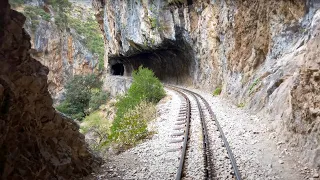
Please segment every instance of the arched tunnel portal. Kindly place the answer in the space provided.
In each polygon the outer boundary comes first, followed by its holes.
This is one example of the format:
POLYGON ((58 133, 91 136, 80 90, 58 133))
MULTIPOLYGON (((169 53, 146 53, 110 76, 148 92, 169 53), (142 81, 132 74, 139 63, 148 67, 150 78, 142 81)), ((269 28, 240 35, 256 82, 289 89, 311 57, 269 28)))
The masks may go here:
POLYGON ((158 48, 143 50, 129 56, 125 56, 109 57, 109 71, 111 75, 118 75, 131 76, 132 72, 137 69, 141 66, 146 67, 152 70, 159 79, 164 82, 178 84, 191 82, 193 69, 195 67, 194 62, 194 57, 192 49, 190 45, 184 41, 174 41, 168 40, 161 44, 158 48))

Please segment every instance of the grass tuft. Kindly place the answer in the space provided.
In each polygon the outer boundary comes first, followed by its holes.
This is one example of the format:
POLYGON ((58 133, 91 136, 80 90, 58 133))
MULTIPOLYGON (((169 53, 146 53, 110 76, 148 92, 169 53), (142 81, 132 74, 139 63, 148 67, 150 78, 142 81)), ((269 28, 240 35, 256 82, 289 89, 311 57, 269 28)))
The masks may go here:
POLYGON ((216 88, 213 92, 213 96, 217 96, 221 94, 222 88, 220 86, 216 88))
POLYGON ((250 85, 249 90, 249 94, 252 94, 255 86, 260 83, 260 79, 259 78, 257 79, 250 85))
POLYGON ((239 108, 241 108, 245 107, 245 103, 240 103, 236 106, 239 108))

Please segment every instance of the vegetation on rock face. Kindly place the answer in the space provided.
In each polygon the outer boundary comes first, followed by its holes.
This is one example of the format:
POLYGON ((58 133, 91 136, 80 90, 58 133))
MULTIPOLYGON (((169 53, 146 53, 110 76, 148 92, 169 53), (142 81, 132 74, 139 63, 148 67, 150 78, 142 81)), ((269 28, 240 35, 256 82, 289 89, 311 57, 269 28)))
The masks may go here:
POLYGON ((71 3, 67 0, 45 0, 45 3, 48 4, 52 5, 55 10, 59 10, 63 12, 64 13, 66 13, 69 8, 71 8, 72 4, 73 3, 71 3))
POLYGON ((126 94, 118 99, 118 101, 116 104, 117 112, 111 128, 111 140, 117 143, 122 147, 129 147, 134 145, 140 140, 148 135, 147 124, 148 120, 153 119, 147 115, 153 115, 156 113, 151 109, 155 109, 154 106, 159 100, 165 96, 165 92, 161 83, 154 75, 152 71, 146 68, 140 67, 137 71, 133 72, 133 81, 131 86, 126 94))
POLYGON ((157 19, 152 17, 149 17, 150 25, 151 23, 151 28, 154 29, 157 27, 157 19))
POLYGON ((46 0, 46 3, 52 6, 56 13, 55 18, 55 22, 57 26, 61 29, 66 29, 68 26, 68 18, 67 13, 71 10, 72 4, 67 0, 46 0))
POLYGON ((34 6, 25 6, 24 8, 24 12, 25 16, 31 20, 31 28, 34 32, 39 24, 41 18, 42 19, 46 21, 49 21, 51 17, 51 15, 43 10, 42 8, 34 6))
POLYGON ((96 75, 92 74, 88 75, 77 75, 67 83, 65 87, 66 91, 65 96, 66 99, 59 105, 55 108, 65 114, 70 116, 74 119, 81 120, 87 115, 91 112, 98 109, 100 105, 106 102, 108 95, 101 90, 102 82, 98 79, 96 75))
POLYGON ((80 35, 84 37, 84 42, 89 50, 93 53, 95 53, 99 55, 99 69, 102 69, 104 65, 104 43, 103 38, 99 29, 98 23, 97 23, 95 19, 90 17, 86 20, 84 21, 80 19, 69 17, 69 27, 70 27, 76 30, 76 32, 80 35))
POLYGON ((102 70, 104 66, 104 44, 103 37, 99 28, 99 24, 94 17, 90 16, 86 18, 81 18, 76 16, 72 13, 76 8, 71 5, 73 4, 66 0, 44 0, 45 4, 52 8, 54 12, 54 16, 44 10, 43 7, 27 5, 24 4, 31 0, 10 0, 10 4, 14 7, 17 7, 24 5, 23 7, 23 12, 27 18, 31 20, 31 30, 34 31, 36 30, 41 20, 50 21, 52 16, 54 18, 54 22, 61 31, 64 31, 69 28, 73 29, 83 38, 83 42, 90 52, 98 55, 99 59, 99 69, 102 70))
POLYGON ((18 7, 31 0, 9 0, 10 5, 14 8, 18 7))
POLYGON ((249 94, 252 94, 256 85, 258 85, 260 83, 260 79, 259 78, 257 79, 250 85, 249 90, 249 94))

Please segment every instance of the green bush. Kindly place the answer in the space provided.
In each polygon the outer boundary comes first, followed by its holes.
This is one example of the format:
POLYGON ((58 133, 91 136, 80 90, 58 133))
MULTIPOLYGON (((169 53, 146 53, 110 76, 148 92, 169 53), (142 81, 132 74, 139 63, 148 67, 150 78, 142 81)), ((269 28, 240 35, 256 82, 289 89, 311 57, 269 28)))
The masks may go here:
POLYGON ((128 91, 128 96, 130 96, 136 99, 146 100, 147 102, 151 102, 156 103, 162 99, 165 95, 165 92, 162 83, 155 76, 153 72, 147 68, 143 68, 141 65, 138 70, 139 71, 134 71, 132 75, 133 79, 132 85, 130 87, 128 91))
POLYGON ((222 88, 220 87, 218 87, 214 90, 213 95, 216 96, 217 96, 221 94, 222 88))
POLYGON ((96 107, 97 107, 99 103, 103 103, 105 99, 96 99, 99 98, 104 98, 104 95, 100 95, 100 93, 99 93, 97 98, 94 90, 92 95, 92 90, 95 89, 99 89, 99 92, 103 83, 99 80, 97 76, 93 74, 88 74, 90 75, 77 75, 73 77, 70 81, 66 83, 65 90, 66 88, 65 96, 65 100, 61 104, 56 107, 56 109, 65 114, 70 116, 74 119, 81 120, 87 115, 89 114, 90 100, 91 102, 91 106, 96 107), (93 101, 90 97, 94 97, 93 101))
POLYGON ((119 146, 121 148, 126 148, 124 149, 131 147, 135 145, 142 139, 143 139, 149 135, 149 133, 147 127, 147 122, 155 118, 156 109, 154 104, 153 103, 149 103, 145 101, 141 101, 135 108, 127 111, 124 115, 122 119, 117 125, 117 130, 114 134, 116 138, 114 140, 119 146))
POLYGON ((66 100, 64 101, 57 106, 56 107, 56 108, 58 111, 63 113, 69 116, 73 119, 80 120, 82 120, 86 115, 85 111, 84 111, 77 105, 71 103, 66 100))
POLYGON ((109 95, 108 93, 101 91, 101 89, 92 89, 91 92, 91 97, 89 103, 89 108, 91 112, 96 110, 100 108, 99 107, 103 104, 106 103, 107 99, 109 95))
MULTIPOLYGON (((145 137, 148 131, 147 130, 146 122, 148 118, 144 114, 146 113, 150 115, 150 111, 145 105, 144 108, 138 108, 149 102, 148 106, 156 103, 165 96, 165 92, 163 86, 159 80, 155 77, 153 72, 147 68, 139 67, 138 71, 133 72, 133 81, 127 93, 123 96, 119 98, 116 104, 117 111, 116 116, 111 127, 111 136, 112 140, 118 143, 122 142, 126 146, 133 145, 142 138, 145 137), (132 142, 130 145, 130 141, 132 142)), ((151 114, 155 114, 155 111, 151 113, 151 114)))

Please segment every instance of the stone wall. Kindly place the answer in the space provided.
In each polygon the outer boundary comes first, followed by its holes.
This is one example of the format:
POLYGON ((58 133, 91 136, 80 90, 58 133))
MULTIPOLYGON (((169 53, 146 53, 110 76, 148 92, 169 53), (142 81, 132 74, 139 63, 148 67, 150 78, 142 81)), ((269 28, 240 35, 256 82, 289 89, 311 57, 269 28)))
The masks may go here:
POLYGON ((30 57, 29 51, 31 47, 30 41, 30 37, 23 28, 25 18, 22 14, 10 9, 7 0, 0 1, 0 110, 0 175, 1 179, 76 179, 89 174, 94 166, 98 162, 89 151, 84 140, 84 136, 78 132, 79 127, 75 122, 57 113, 52 106, 52 99, 48 91, 47 77, 49 70, 39 62, 30 57))

